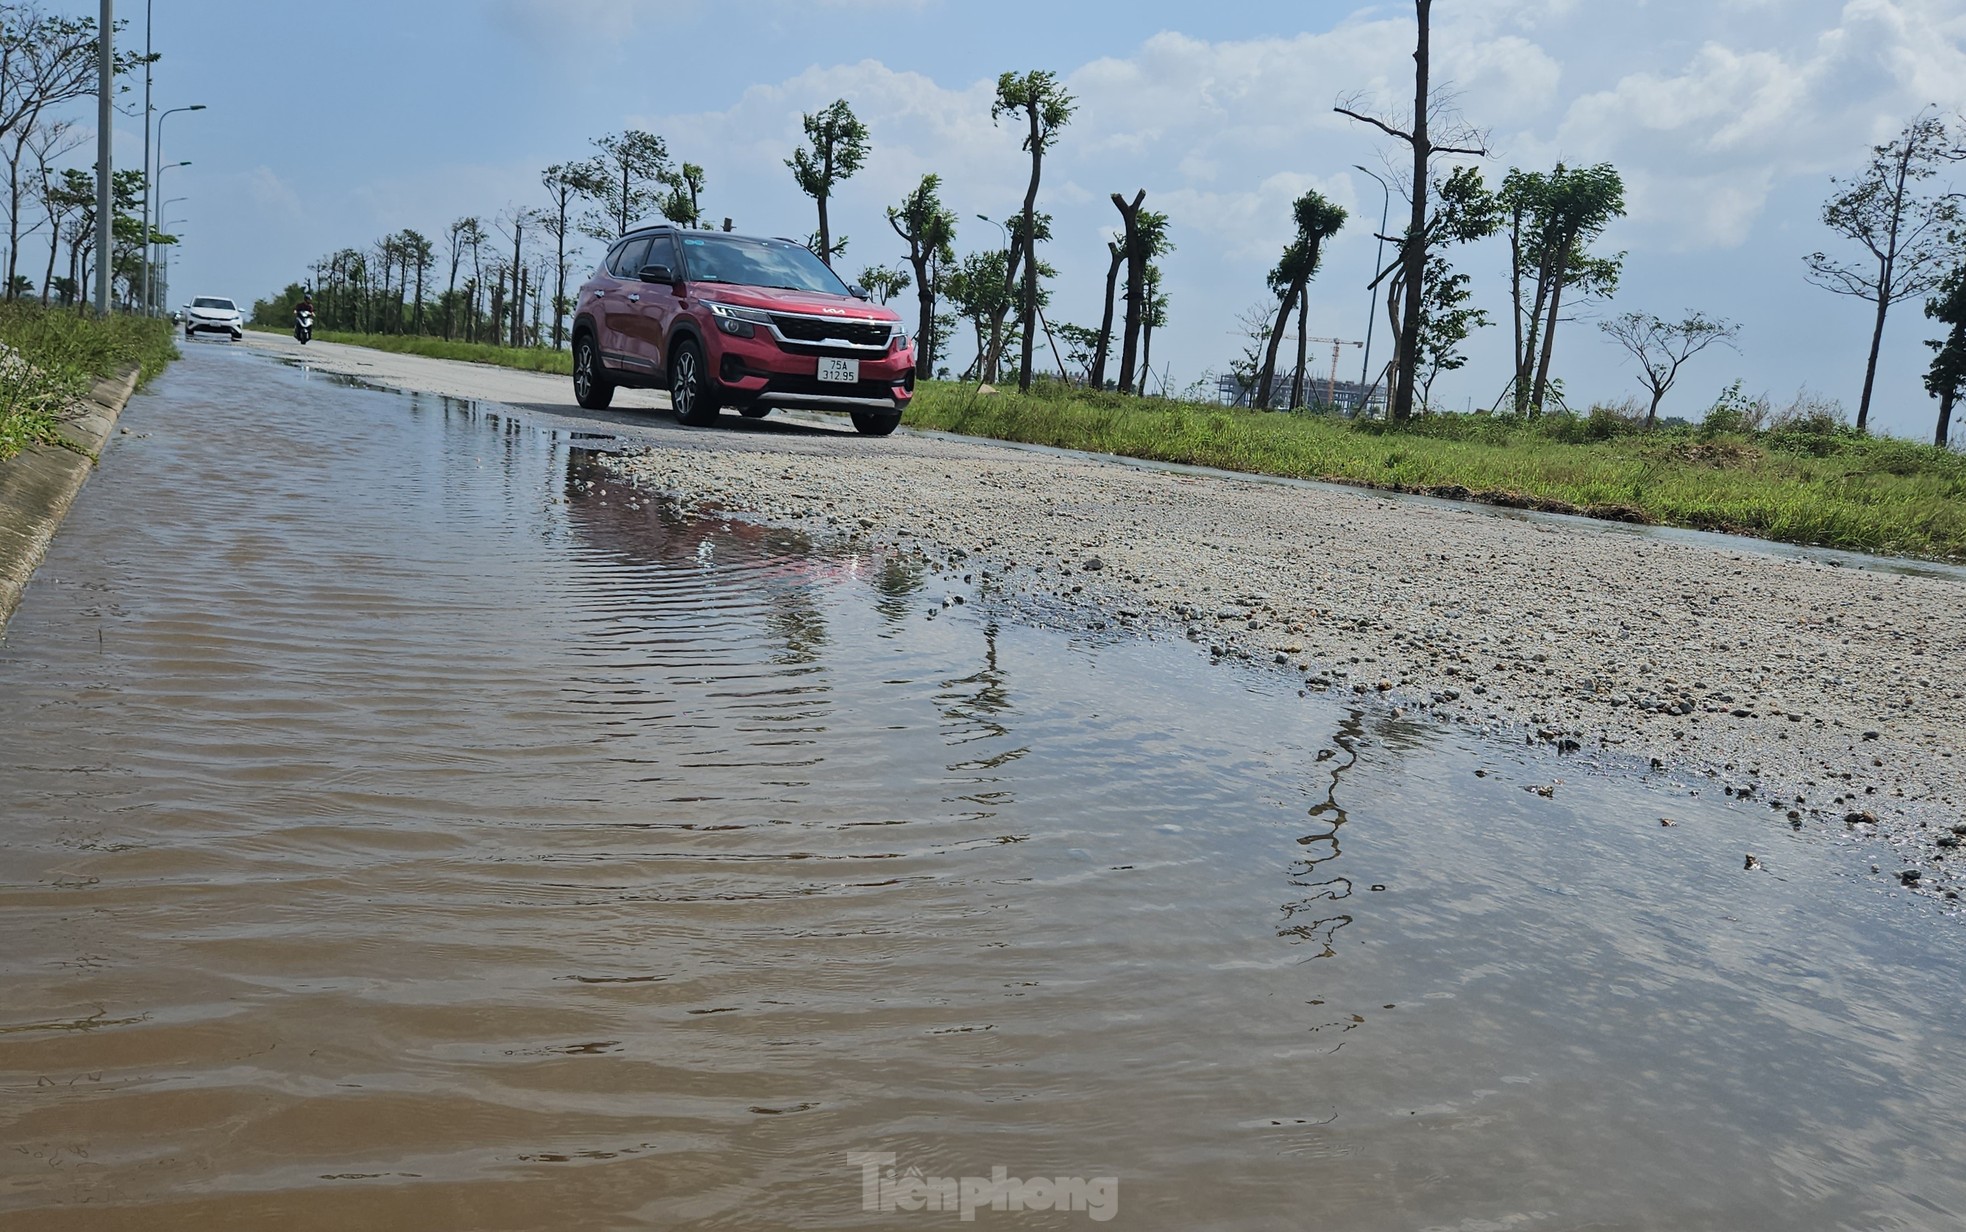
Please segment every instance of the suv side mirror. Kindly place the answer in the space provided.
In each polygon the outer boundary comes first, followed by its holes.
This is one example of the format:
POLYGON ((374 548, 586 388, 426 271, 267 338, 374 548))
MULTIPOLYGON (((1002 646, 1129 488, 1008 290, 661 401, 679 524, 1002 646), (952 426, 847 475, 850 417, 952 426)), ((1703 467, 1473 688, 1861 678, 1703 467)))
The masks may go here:
POLYGON ((852 284, 847 288, 850 295, 856 298, 864 301, 870 299, 870 294, 865 287, 858 284, 852 284))
POLYGON ((642 266, 638 274, 639 281, 646 283, 673 284, 678 280, 669 266, 660 264, 650 264, 642 266))

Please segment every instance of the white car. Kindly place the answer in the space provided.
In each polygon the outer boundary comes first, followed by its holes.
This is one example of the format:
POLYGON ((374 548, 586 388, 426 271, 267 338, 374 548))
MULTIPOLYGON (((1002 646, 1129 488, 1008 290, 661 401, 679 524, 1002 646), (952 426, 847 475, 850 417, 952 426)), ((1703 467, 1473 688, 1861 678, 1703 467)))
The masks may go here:
POLYGON ((243 338, 243 316, 234 301, 220 297, 196 297, 184 313, 184 332, 187 340, 199 333, 224 333, 236 342, 243 338))

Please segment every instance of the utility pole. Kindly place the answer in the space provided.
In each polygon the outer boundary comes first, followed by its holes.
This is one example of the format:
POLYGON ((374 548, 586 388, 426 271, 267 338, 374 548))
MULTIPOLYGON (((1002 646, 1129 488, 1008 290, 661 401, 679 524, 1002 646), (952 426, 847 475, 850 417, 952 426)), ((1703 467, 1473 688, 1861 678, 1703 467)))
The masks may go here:
POLYGON ((101 0, 99 24, 99 74, 98 129, 95 308, 99 316, 109 313, 113 255, 113 187, 112 118, 114 0, 101 0))
POLYGON ((155 315, 151 291, 151 264, 152 234, 150 228, 152 193, 151 139, 152 107, 152 0, 145 0, 146 13, 145 76, 143 118, 143 177, 142 216, 144 228, 143 242, 140 249, 142 311, 145 316, 155 315))

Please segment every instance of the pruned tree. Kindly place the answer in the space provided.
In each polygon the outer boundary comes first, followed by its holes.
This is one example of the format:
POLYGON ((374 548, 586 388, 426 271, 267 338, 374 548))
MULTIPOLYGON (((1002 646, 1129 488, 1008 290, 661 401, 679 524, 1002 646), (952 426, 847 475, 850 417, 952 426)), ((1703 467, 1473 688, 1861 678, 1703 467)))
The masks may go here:
POLYGON ((1007 293, 1015 286, 1022 262, 1022 294, 1019 300, 1021 343, 1019 390, 1030 390, 1036 318, 1039 305, 1037 243, 1048 236, 1048 227, 1039 227, 1036 205, 1045 153, 1055 144, 1058 132, 1069 122, 1077 102, 1064 90, 1054 72, 1032 71, 1021 74, 1006 72, 1000 76, 991 114, 994 123, 1006 116, 1020 116, 1025 127, 1023 149, 1030 155, 1031 173, 1019 221, 1022 227, 1012 228, 1012 244, 1007 267, 1007 293))
POLYGON ((1510 239, 1515 351, 1512 385, 1515 413, 1536 416, 1543 411, 1549 390, 1554 344, 1566 292, 1582 297, 1613 294, 1622 269, 1623 253, 1603 258, 1590 254, 1589 247, 1612 222, 1626 213, 1622 176, 1608 163, 1575 170, 1560 164, 1549 174, 1511 170, 1497 195, 1510 239))
POLYGON ((1308 284, 1320 266, 1325 243, 1342 229, 1348 213, 1313 190, 1302 195, 1292 206, 1296 233, 1269 278, 1271 289, 1278 295, 1279 303, 1268 343, 1255 397, 1255 406, 1266 409, 1270 406, 1277 356, 1293 307, 1302 313, 1308 284))
POLYGON ((410 333, 418 335, 422 333, 426 278, 434 262, 434 248, 430 240, 414 230, 405 229, 399 237, 406 267, 413 275, 412 318, 409 325, 410 333))
POLYGON ((684 227, 701 228, 701 206, 700 199, 706 185, 706 174, 704 168, 696 164, 685 162, 669 177, 669 190, 662 200, 661 211, 666 218, 684 227))
POLYGON ((1927 341, 1927 345, 1936 352, 1924 379, 1926 390, 1940 403, 1934 444, 1942 449, 1949 445, 1952 416, 1957 402, 1966 392, 1966 261, 1955 265, 1938 289, 1939 294, 1926 304, 1925 315, 1950 327, 1944 339, 1927 341))
MULTIPOLYGON (((1414 0, 1417 22, 1414 102, 1407 127, 1357 110, 1356 99, 1335 108, 1338 113, 1371 125, 1408 146, 1411 154, 1410 217, 1407 229, 1399 239, 1398 264, 1403 291, 1399 336, 1410 341, 1418 337, 1430 238, 1428 192, 1434 158, 1444 155, 1486 157, 1486 137, 1453 118, 1443 99, 1435 97, 1431 83, 1431 0, 1414 0)), ((1407 345, 1398 348, 1390 409, 1392 421, 1403 424, 1410 419, 1416 395, 1418 347, 1407 345)))
POLYGON ((463 258, 467 251, 475 255, 486 238, 482 222, 473 215, 455 220, 446 231, 449 277, 443 315, 444 338, 448 341, 453 338, 458 275, 463 258))
POLYGON ((953 244, 956 234, 956 216, 939 200, 940 177, 930 172, 898 205, 887 210, 887 218, 897 235, 909 246, 908 257, 918 298, 917 357, 918 372, 934 373, 934 363, 943 350, 936 323, 937 305, 944 270, 955 263, 953 244))
POLYGON ((1929 187, 1944 165, 1966 159, 1966 141, 1936 111, 1928 109, 1906 126, 1894 140, 1874 147, 1867 167, 1849 180, 1832 179, 1835 193, 1823 206, 1824 225, 1862 247, 1866 255, 1845 262, 1818 251, 1806 258, 1809 280, 1828 290, 1871 303, 1875 306, 1874 324, 1856 427, 1866 432, 1887 316, 1893 304, 1932 293, 1946 277, 1951 234, 1960 224, 1960 195, 1929 187))
POLYGON ((1126 247, 1118 239, 1107 242, 1110 259, 1109 268, 1106 278, 1103 314, 1088 369, 1088 384, 1094 389, 1103 389, 1114 321, 1118 276, 1126 260, 1126 247))
MULTIPOLYGON (((1164 213, 1143 209, 1145 190, 1140 190, 1130 202, 1115 192, 1111 198, 1122 219, 1120 243, 1126 271, 1125 314, 1122 332, 1118 389, 1123 393, 1134 393, 1140 382, 1138 363, 1145 322, 1147 299, 1146 274, 1153 259, 1173 249, 1167 233, 1170 218, 1164 213)), ((1100 374, 1103 381, 1103 363, 1100 374)))
POLYGON ((85 138, 76 125, 65 119, 40 123, 28 145, 34 160, 33 188, 36 200, 42 209, 49 236, 47 258, 40 298, 42 304, 47 304, 63 239, 64 224, 78 206, 71 196, 62 192, 58 167, 65 156, 80 146, 85 138))
POLYGON ((1244 396, 1252 398, 1263 364, 1267 343, 1271 333, 1276 308, 1270 301, 1261 301, 1237 316, 1235 335, 1242 342, 1242 351, 1228 363, 1230 375, 1244 396))
POLYGON ((808 145, 799 147, 786 163, 801 190, 816 201, 819 224, 813 251, 830 267, 834 259, 845 251, 844 239, 836 247, 831 235, 828 205, 834 188, 862 168, 868 152, 868 130, 842 98, 815 114, 804 114, 802 122, 808 145))
POLYGON ((661 137, 639 130, 629 130, 593 140, 599 152, 594 162, 599 172, 584 193, 597 204, 581 221, 584 232, 606 243, 627 232, 635 220, 658 210, 671 174, 667 146, 661 137))
POLYGON ((1600 330, 1638 361, 1643 381, 1652 396, 1645 423, 1647 430, 1655 425, 1659 406, 1687 361, 1716 344, 1734 347, 1741 327, 1731 322, 1691 310, 1683 320, 1674 323, 1648 313, 1630 312, 1600 322, 1600 330))

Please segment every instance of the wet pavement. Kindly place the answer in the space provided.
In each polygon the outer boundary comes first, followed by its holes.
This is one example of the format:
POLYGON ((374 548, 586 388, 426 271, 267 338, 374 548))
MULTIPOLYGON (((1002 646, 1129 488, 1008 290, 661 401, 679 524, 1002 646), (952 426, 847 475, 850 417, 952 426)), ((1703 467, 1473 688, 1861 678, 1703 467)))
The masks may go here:
POLYGON ((571 434, 630 425, 356 389, 223 347, 201 347, 136 401, 0 645, 0 1228, 846 1228, 956 1225, 958 1213, 906 1210, 923 1178, 1059 1178, 1094 1210, 975 1212, 977 1225, 1035 1227, 1431 1229, 1952 1229, 1966 1217, 1957 921, 1872 879, 1862 851, 1791 833, 1767 810, 1313 697, 1266 673, 1212 667, 1186 643, 1043 628, 935 560, 827 544, 741 521, 685 520, 608 480, 571 434), (894 1161, 869 1192, 858 1152, 894 1161))

